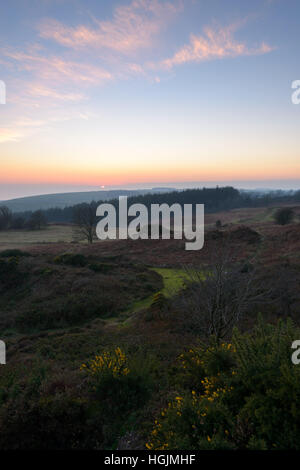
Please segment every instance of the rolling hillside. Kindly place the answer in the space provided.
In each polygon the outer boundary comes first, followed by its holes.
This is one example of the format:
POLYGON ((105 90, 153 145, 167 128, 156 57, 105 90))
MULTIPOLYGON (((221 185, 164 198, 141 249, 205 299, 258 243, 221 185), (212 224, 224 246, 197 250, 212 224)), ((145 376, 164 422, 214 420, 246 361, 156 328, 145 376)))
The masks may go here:
POLYGON ((78 192, 62 193, 34 196, 26 197, 8 200, 6 201, 0 201, 0 204, 5 205, 14 212, 33 211, 41 209, 45 210, 50 208, 57 207, 62 208, 80 203, 86 202, 111 200, 120 196, 133 196, 142 195, 148 193, 153 193, 168 192, 174 190, 173 188, 154 188, 152 189, 130 190, 118 190, 98 191, 78 192))

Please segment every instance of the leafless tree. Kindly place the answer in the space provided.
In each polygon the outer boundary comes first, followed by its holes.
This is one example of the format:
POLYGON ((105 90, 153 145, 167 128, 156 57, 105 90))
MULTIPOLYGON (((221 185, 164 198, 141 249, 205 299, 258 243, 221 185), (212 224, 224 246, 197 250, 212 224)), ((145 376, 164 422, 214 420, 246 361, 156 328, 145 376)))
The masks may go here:
POLYGON ((10 226, 10 225, 12 218, 12 214, 9 208, 5 206, 1 206, 0 209, 0 230, 7 230, 10 226))
POLYGON ((182 304, 179 308, 184 310, 189 321, 201 332, 207 336, 213 335, 217 342, 228 336, 234 327, 251 307, 266 300, 270 294, 257 282, 256 275, 256 271, 251 263, 243 265, 236 261, 233 251, 228 241, 220 240, 212 256, 208 267, 204 271, 202 267, 185 267, 187 280, 185 289, 181 297, 182 304))
POLYGON ((47 223, 46 218, 43 211, 42 210, 38 210, 34 212, 33 212, 31 216, 26 225, 27 225, 28 228, 32 230, 40 230, 44 227, 46 227, 47 223))
POLYGON ((73 221, 75 225, 75 234, 81 238, 86 239, 90 244, 93 243, 95 236, 95 230, 97 219, 96 212, 97 204, 93 202, 89 204, 85 203, 75 206, 73 214, 73 221))

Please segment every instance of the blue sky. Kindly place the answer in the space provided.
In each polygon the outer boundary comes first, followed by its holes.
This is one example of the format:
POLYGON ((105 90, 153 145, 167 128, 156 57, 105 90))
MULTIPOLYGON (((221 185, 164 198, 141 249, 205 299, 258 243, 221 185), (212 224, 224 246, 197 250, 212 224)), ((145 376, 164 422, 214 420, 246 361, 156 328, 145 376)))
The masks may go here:
POLYGON ((299 25, 300 3, 295 0, 256 0, 249 2, 234 0, 120 0, 116 1, 76 0, 14 0, 1 6, 0 29, 0 79, 7 84, 7 104, 0 106, 0 199, 31 194, 100 187, 121 187, 187 184, 204 181, 213 184, 222 182, 247 186, 296 187, 300 178, 299 143, 300 107, 291 103, 291 82, 300 78, 299 61, 299 25))

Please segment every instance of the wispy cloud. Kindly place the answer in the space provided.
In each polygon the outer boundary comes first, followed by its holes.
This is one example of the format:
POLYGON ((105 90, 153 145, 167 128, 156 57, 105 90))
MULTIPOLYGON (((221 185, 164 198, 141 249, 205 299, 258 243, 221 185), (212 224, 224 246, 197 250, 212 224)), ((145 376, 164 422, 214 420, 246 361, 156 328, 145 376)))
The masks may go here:
POLYGON ((51 83, 68 82, 77 83, 98 84, 105 81, 113 79, 112 73, 102 68, 89 63, 85 63, 67 60, 62 57, 44 55, 43 52, 38 52, 32 53, 22 52, 6 49, 3 52, 7 57, 17 62, 19 68, 28 72, 34 72, 41 79, 53 82, 51 83))
POLYGON ((189 44, 187 44, 182 47, 171 57, 160 62, 161 66, 169 69, 175 66, 193 62, 200 62, 209 60, 213 60, 231 57, 245 56, 263 54, 267 53, 273 50, 273 48, 267 44, 263 43, 256 47, 250 47, 243 42, 241 42, 234 38, 234 33, 237 29, 237 25, 230 25, 232 26, 215 28, 207 27, 204 30, 204 34, 200 35, 191 35, 189 44))
POLYGON ((83 93, 67 92, 61 92, 38 83, 36 84, 31 84, 27 89, 27 94, 32 96, 36 98, 44 98, 48 99, 49 98, 60 101, 71 102, 78 102, 83 100, 87 97, 83 93))
POLYGON ((182 11, 186 0, 132 0, 126 5, 116 6, 110 20, 100 20, 94 17, 91 24, 81 24, 72 27, 53 19, 47 19, 38 24, 39 38, 33 37, 34 45, 23 45, 18 48, 6 46, 0 49, 0 61, 13 77, 14 83, 10 90, 10 101, 16 108, 16 113, 28 116, 23 119, 16 119, 10 124, 4 123, 4 128, 0 130, 0 143, 17 141, 60 121, 72 119, 86 119, 91 116, 82 108, 82 103, 89 99, 94 88, 107 83, 139 76, 158 84, 162 80, 158 75, 166 74, 176 66, 196 62, 268 53, 274 48, 264 43, 252 47, 235 37, 236 31, 244 22, 226 27, 205 27, 202 34, 192 34, 188 43, 179 48, 176 52, 164 53, 165 47, 172 47, 168 41, 164 42, 162 33, 175 15, 182 11), (158 38, 162 41, 158 45, 158 38))
MULTIPOLYGON (((224 58, 269 53, 273 48, 264 42, 255 47, 249 47, 246 43, 236 39, 234 33, 244 22, 226 27, 206 27, 200 35, 191 34, 189 43, 184 45, 166 60, 158 56, 154 61, 148 60, 145 52, 132 60, 131 54, 145 47, 153 46, 153 40, 166 25, 168 20, 183 9, 184 0, 169 1, 155 0, 133 0, 127 5, 118 6, 113 10, 112 20, 102 21, 93 17, 93 26, 80 25, 71 27, 52 19, 44 20, 39 26, 39 34, 48 42, 17 50, 9 48, 2 49, 2 56, 15 65, 16 69, 32 74, 23 90, 23 100, 26 93, 28 99, 37 98, 59 102, 79 102, 86 98, 85 90, 90 87, 101 85, 114 80, 123 80, 133 76, 142 76, 154 83, 159 83, 160 79, 157 75, 157 70, 168 70, 183 64, 224 58), (54 55, 49 40, 53 40, 64 46, 62 51, 54 55)), ((149 55, 161 54, 160 49, 152 47, 149 55)))
POLYGON ((130 4, 116 7, 113 13, 113 18, 109 21, 100 21, 94 17, 94 26, 80 25, 74 27, 70 27, 53 19, 44 20, 39 26, 39 32, 41 37, 47 39, 51 39, 64 46, 79 49, 90 47, 100 50, 107 49, 127 54, 152 45, 153 39, 161 30, 165 26, 166 22, 182 9, 182 1, 164 2, 157 0, 133 0, 130 4))

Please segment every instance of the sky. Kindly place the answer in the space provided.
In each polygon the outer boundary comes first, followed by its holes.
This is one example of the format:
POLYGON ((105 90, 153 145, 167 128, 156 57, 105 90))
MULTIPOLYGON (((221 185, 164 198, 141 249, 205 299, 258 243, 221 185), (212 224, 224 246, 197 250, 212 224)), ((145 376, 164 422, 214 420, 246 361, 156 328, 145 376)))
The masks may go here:
POLYGON ((0 27, 0 80, 6 84, 6 104, 0 104, 0 200, 29 195, 101 188, 170 186, 175 187, 190 187, 200 185, 231 184, 241 187, 300 188, 300 159, 299 150, 300 106, 292 103, 292 82, 300 78, 299 59, 299 30, 300 2, 296 0, 173 0, 12 0, 1 4, 0 27))

